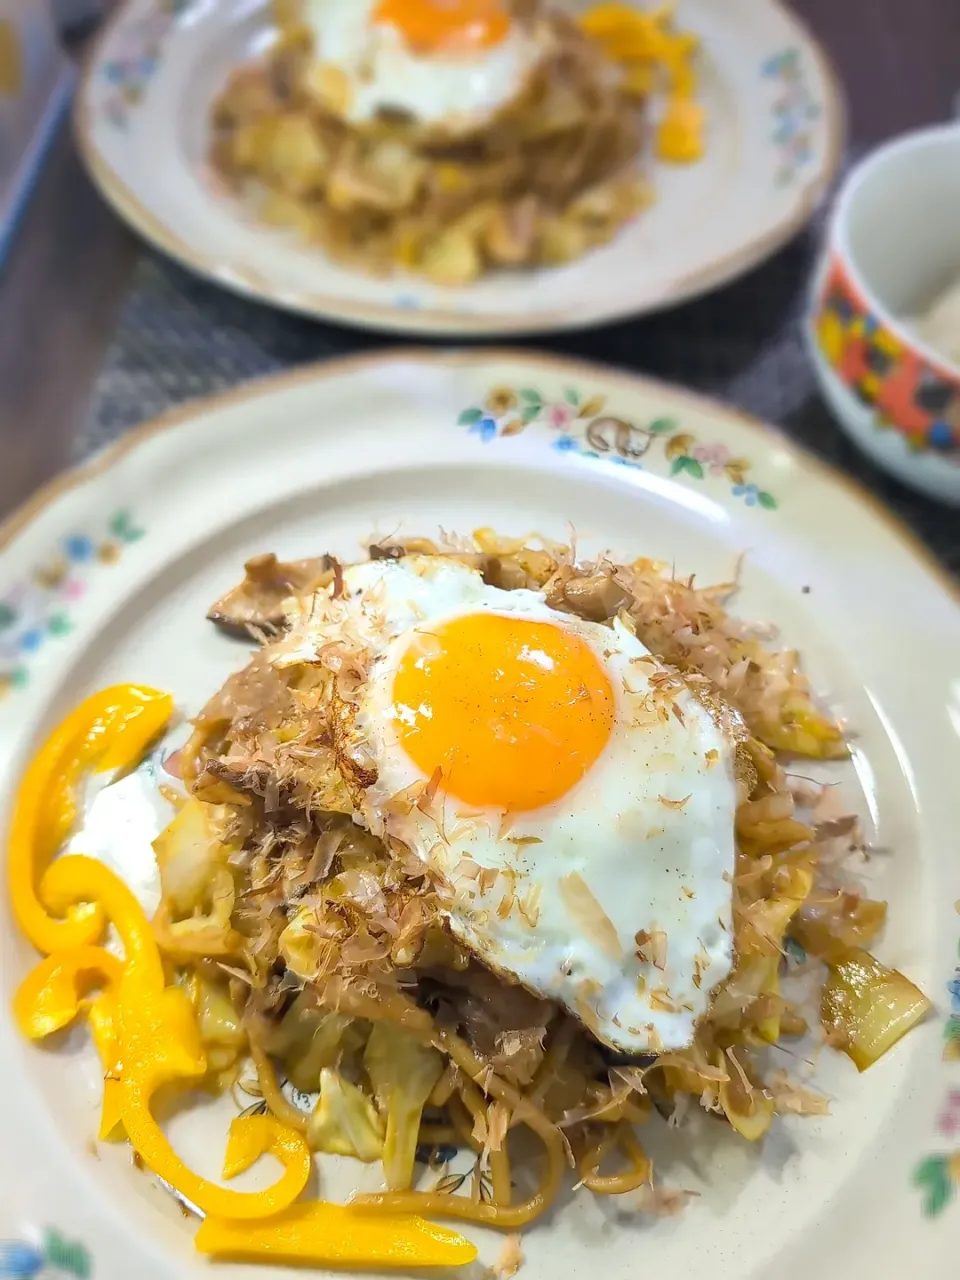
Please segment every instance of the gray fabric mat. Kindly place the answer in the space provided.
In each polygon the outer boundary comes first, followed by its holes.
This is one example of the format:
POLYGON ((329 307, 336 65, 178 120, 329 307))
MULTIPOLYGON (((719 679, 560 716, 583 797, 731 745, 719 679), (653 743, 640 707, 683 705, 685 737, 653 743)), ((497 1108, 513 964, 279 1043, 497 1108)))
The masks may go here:
MULTIPOLYGON (((600 360, 701 390, 773 423, 868 486, 909 523, 949 568, 960 574, 960 514, 910 493, 863 458, 838 430, 819 397, 803 347, 799 323, 819 233, 813 228, 742 280, 702 300, 663 314, 581 333, 510 343, 600 360)), ((107 360, 98 380, 92 409, 75 445, 78 460, 118 438, 131 426, 185 401, 229 387, 250 378, 329 357, 398 344, 397 339, 290 316, 228 294, 150 252, 139 263, 107 360)))

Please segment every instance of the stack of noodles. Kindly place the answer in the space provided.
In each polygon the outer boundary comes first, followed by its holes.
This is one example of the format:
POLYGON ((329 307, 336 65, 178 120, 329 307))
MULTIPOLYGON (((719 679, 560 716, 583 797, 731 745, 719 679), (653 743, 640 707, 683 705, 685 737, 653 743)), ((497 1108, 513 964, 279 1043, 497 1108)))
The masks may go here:
MULTIPOLYGON (((554 1200, 571 1165, 577 1181, 599 1195, 637 1191, 640 1208, 659 1204, 638 1130, 654 1111, 679 1117, 699 1105, 749 1139, 761 1138, 777 1112, 822 1113, 826 1101, 766 1063, 765 1046, 808 1032, 806 1018, 780 990, 788 944, 799 943, 817 963, 823 1033, 863 1068, 880 1056, 928 1007, 916 988, 863 951, 884 925, 886 907, 848 887, 842 866, 857 838, 853 820, 835 816, 802 823, 779 753, 823 759, 845 754, 840 731, 814 707, 795 652, 774 652, 723 608, 732 586, 708 589, 669 577, 654 562, 576 564, 569 547, 505 540, 482 530, 472 539, 371 547, 371 556, 445 555, 479 569, 493 586, 542 590, 553 607, 596 622, 618 618, 692 686, 700 684, 733 708, 742 727, 737 748, 737 866, 732 887, 736 962, 687 1048, 630 1062, 608 1052, 573 1016, 487 970, 453 940, 440 919, 437 890, 424 863, 398 841, 385 844, 352 821, 355 764, 337 754, 336 699, 354 699, 362 675, 341 647, 324 662, 278 668, 270 662, 273 626, 282 627, 281 597, 342 586, 342 567, 330 557, 283 566, 269 556, 250 564, 247 579, 210 615, 243 628, 258 618, 264 646, 202 709, 180 763, 191 795, 156 845, 164 890, 155 935, 192 993, 206 1047, 211 1084, 241 1088, 306 1136, 313 1149, 382 1163, 388 1190, 362 1199, 371 1207, 447 1216, 516 1229, 536 1218, 554 1200), (433 1162, 449 1146, 475 1152, 469 1195, 451 1194, 456 1177, 416 1191, 418 1159, 433 1162), (542 1151, 517 1139, 519 1129, 531 1130, 542 1151)), ((815 815, 819 796, 809 783, 796 782, 815 815)))

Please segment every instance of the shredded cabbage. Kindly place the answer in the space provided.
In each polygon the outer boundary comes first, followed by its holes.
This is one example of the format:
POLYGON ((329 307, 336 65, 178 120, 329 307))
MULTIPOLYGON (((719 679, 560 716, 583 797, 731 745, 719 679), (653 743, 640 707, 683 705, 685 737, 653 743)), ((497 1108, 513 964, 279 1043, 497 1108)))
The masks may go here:
POLYGON ((239 1015, 224 988, 194 971, 183 982, 194 1008, 207 1062, 209 1083, 222 1085, 228 1082, 247 1046, 247 1036, 239 1015))
POLYGON ((841 955, 848 949, 869 945, 886 923, 887 903, 866 898, 856 893, 842 892, 830 903, 805 905, 792 922, 790 932, 809 953, 825 960, 841 955))
POLYGON ((364 1027, 345 1015, 320 1008, 315 997, 308 989, 298 995, 271 1035, 266 1048, 283 1059, 288 1077, 295 1087, 305 1092, 316 1092, 320 1085, 321 1072, 326 1068, 336 1066, 362 1048, 365 1035, 364 1027))
POLYGON ((444 1068, 444 1059, 438 1051, 425 1044, 410 1032, 392 1023, 378 1022, 373 1025, 363 1059, 381 1111, 386 1117, 386 1134, 382 1159, 388 1189, 402 1190, 411 1187, 417 1145, 423 1109, 444 1068))
POLYGON ((194 999, 201 1037, 205 1045, 222 1045, 239 1051, 246 1043, 246 1034, 234 1005, 223 990, 199 976, 195 982, 194 999))
POLYGON ((774 1114, 774 1102, 766 1092, 752 1081, 745 1066, 736 1056, 731 1047, 725 1054, 718 1052, 717 1064, 726 1068, 728 1078, 719 1084, 719 1099, 721 1107, 732 1127, 747 1140, 755 1141, 763 1137, 771 1125, 774 1114))
POLYGON ((159 867, 163 898, 170 909, 171 917, 179 919, 210 910, 211 884, 218 872, 224 868, 229 850, 222 844, 211 820, 213 807, 195 799, 189 799, 153 843, 159 867))
POLYGON ((320 1072, 320 1097, 312 1114, 307 1129, 307 1139, 312 1149, 326 1153, 354 1157, 368 1163, 380 1159, 384 1149, 384 1124, 371 1099, 334 1069, 327 1067, 320 1072))
POLYGON ((830 975, 822 993, 821 1020, 831 1045, 846 1052, 861 1072, 880 1058, 928 1012, 932 1004, 918 988, 898 971, 889 969, 864 950, 850 950, 830 964, 830 975))
POLYGON ((186 802, 153 844, 160 872, 162 899, 154 923, 158 943, 166 951, 212 956, 230 954, 240 946, 240 936, 232 929, 231 918, 236 899, 236 885, 227 860, 233 848, 222 840, 217 821, 219 809, 194 798, 186 802))

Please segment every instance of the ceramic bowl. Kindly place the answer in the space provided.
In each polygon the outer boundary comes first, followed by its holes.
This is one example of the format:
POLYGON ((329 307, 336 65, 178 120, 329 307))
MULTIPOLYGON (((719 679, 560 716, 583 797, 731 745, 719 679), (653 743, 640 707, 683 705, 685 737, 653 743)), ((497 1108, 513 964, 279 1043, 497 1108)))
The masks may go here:
POLYGON ((855 168, 840 191, 814 281, 806 324, 811 353, 823 392, 841 425, 859 446, 878 463, 907 484, 941 500, 960 506, 960 367, 918 338, 909 318, 921 315, 960 275, 960 124, 950 124, 905 135, 881 147, 855 168))

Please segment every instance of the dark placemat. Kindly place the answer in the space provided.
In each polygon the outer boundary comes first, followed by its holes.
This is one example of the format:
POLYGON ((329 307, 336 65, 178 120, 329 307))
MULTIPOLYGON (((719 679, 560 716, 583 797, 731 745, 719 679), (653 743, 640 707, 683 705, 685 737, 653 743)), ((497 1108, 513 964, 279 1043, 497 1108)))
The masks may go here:
MULTIPOLYGON (((803 346, 799 323, 819 233, 817 228, 805 232, 766 264, 733 285, 702 300, 656 316, 580 333, 509 343, 601 360, 706 392, 774 424, 865 484, 907 521, 949 568, 960 574, 960 520, 956 512, 912 494, 871 465, 841 434, 819 397, 803 346)), ((400 343, 397 339, 293 317, 230 295, 148 252, 139 264, 96 390, 92 411, 76 442, 77 459, 115 440, 135 424, 187 400, 229 387, 244 380, 307 362, 400 343)))

